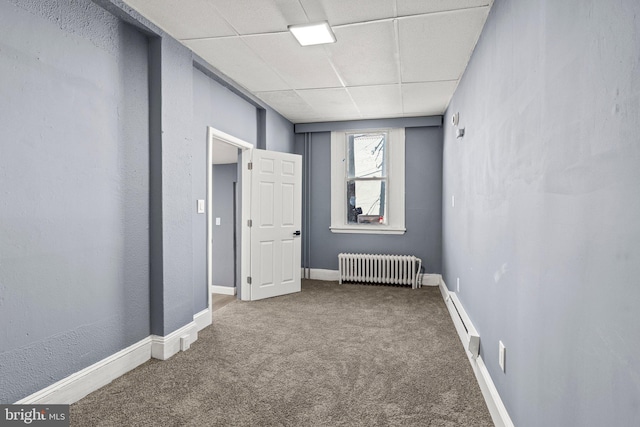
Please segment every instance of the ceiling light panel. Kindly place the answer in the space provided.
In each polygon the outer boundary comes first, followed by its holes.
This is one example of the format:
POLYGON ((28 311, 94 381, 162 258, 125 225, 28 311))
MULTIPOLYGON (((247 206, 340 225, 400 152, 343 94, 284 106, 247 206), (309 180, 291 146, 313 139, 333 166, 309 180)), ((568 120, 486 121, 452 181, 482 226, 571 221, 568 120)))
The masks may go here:
POLYGON ((470 9, 399 19, 399 40, 402 65, 402 82, 409 82, 453 80, 459 79, 464 71, 474 48, 487 16, 489 7, 470 9))
POLYGON ((124 1, 176 39, 186 39, 206 37, 218 37, 236 35, 234 29, 220 16, 209 0, 192 0, 180 2, 165 0, 126 0, 124 1))
POLYGON ((216 8, 223 17, 242 35, 277 32, 286 32, 289 24, 307 23, 307 17, 298 0, 209 0, 216 8))
POLYGON ((314 88, 341 87, 342 85, 327 56, 323 46, 315 46, 301 47, 290 33, 282 33, 280 34, 270 34, 255 36, 246 36, 242 39, 251 47, 254 52, 258 53, 265 62, 278 73, 291 89, 314 88))
POLYGON ((251 91, 268 91, 290 89, 288 85, 257 55, 238 37, 231 37, 227 38, 194 40, 184 43, 197 54, 228 76, 251 91))
POLYGON ((402 85, 402 92, 403 110, 406 115, 436 115, 443 114, 447 107, 457 85, 457 81, 446 81, 444 82, 412 83, 402 85))
POLYGON ((398 16, 403 16, 430 13, 455 10, 459 9, 472 8, 484 6, 488 6, 492 0, 432 0, 428 1, 420 0, 396 0, 397 6, 398 16))
POLYGON ((331 59, 347 86, 360 86, 378 84, 388 84, 399 83, 398 67, 398 58, 396 52, 395 33, 392 21, 374 23, 338 28, 336 32, 339 42, 325 47, 331 59))
POLYGON ((293 35, 301 46, 310 46, 314 45, 335 43, 336 39, 334 34, 326 20, 321 22, 306 24, 292 25, 288 27, 289 30, 293 35))
POLYGON ((385 18, 394 17, 394 1, 384 0, 300 0, 311 21, 328 20, 331 26, 341 25, 340 24, 361 22, 385 18))

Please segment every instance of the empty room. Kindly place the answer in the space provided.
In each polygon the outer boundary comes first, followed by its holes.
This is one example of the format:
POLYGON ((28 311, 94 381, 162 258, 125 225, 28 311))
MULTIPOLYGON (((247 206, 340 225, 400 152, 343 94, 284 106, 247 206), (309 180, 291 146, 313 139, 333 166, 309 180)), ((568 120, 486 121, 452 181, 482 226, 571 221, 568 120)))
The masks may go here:
POLYGON ((0 425, 385 426, 635 426, 640 415, 640 179, 640 21, 638 0, 0 0, 0 425))

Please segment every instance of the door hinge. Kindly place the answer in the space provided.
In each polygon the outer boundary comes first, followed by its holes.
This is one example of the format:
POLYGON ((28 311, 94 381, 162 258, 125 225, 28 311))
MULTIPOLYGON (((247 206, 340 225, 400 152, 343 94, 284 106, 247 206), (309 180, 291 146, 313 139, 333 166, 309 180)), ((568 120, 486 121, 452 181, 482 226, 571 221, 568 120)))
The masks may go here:
POLYGON ((250 276, 247 277, 247 282, 249 285, 252 284, 252 277, 250 276))
POLYGON ((252 227, 252 221, 250 218, 247 222, 247 226, 250 227, 252 227))
POLYGON ((253 168, 253 164, 254 163, 250 162, 248 164, 248 170, 252 170, 253 168))

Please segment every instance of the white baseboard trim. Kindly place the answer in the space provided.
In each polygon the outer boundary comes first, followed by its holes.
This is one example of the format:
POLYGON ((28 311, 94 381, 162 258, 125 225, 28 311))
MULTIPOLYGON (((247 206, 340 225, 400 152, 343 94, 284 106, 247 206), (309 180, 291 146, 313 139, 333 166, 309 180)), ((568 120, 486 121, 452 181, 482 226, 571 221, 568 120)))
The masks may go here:
POLYGON ((473 370, 493 421, 497 427, 515 427, 499 394, 484 362, 481 355, 475 357, 467 348, 468 343, 466 337, 466 333, 462 334, 460 328, 464 331, 459 315, 451 310, 449 300, 455 296, 459 308, 464 312, 460 303, 454 293, 449 291, 443 279, 441 277, 439 285, 441 293, 450 312, 451 317, 462 342, 465 347, 465 352, 473 370))
POLYGON ((506 409, 481 356, 478 356, 471 364, 486 402, 494 423, 498 427, 515 427, 506 409))
POLYGON ((14 403, 17 404, 72 404, 150 359, 152 341, 151 337, 147 337, 142 340, 104 359, 53 384, 14 403))
POLYGON ((198 332, 212 323, 211 311, 207 308, 193 316, 194 321, 164 337, 152 335, 104 359, 18 401, 14 404, 72 404, 109 383, 152 358, 166 360, 181 350, 187 348, 198 339, 198 332))
POLYGON ((230 287, 215 285, 211 285, 210 289, 212 293, 228 295, 236 295, 236 287, 230 287))
MULTIPOLYGON (((338 281, 340 276, 338 270, 319 269, 309 269, 310 276, 309 278, 313 280, 330 281, 338 281)), ((305 269, 302 269, 302 277, 304 277, 304 273, 305 269)))
POLYGON ((212 314, 209 308, 207 308, 198 313, 194 315, 194 321, 197 327, 198 332, 212 324, 212 314))
POLYGON ((151 357, 157 359, 164 360, 168 359, 182 350, 185 350, 198 339, 198 326, 194 320, 188 324, 182 327, 166 336, 151 335, 152 342, 151 349, 151 357))
POLYGON ((440 274, 428 274, 424 273, 426 274, 421 274, 420 280, 421 286, 440 286, 440 283, 442 279, 440 274))

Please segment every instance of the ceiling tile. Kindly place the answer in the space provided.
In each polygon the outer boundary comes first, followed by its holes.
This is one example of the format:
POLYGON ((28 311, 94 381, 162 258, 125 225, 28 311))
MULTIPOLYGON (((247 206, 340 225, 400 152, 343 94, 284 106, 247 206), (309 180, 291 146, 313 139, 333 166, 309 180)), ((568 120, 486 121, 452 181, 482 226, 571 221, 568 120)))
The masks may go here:
POLYGON ((290 33, 285 34, 268 34, 256 36, 244 36, 243 40, 275 70, 292 89, 341 87, 342 83, 335 72, 322 45, 301 47, 290 33))
POLYGON ((395 17, 395 2, 388 0, 300 0, 311 22, 322 20, 328 20, 331 26, 349 23, 353 23, 385 18, 395 17))
POLYGON ((360 113, 345 88, 334 88, 332 89, 319 89, 301 90, 297 91, 298 95, 316 110, 324 115, 329 117, 327 120, 337 117, 345 117, 341 120, 345 120, 356 117, 360 117, 360 113))
POLYGON ((492 0, 432 0, 428 1, 420 0, 396 0, 398 16, 403 16, 430 13, 477 7, 484 6, 488 6, 492 0))
POLYGON ((338 28, 334 30, 338 41, 325 47, 335 67, 347 86, 354 86, 399 83, 398 58, 396 51, 396 38, 393 23, 389 21, 338 28))
POLYGON ((123 0, 186 45, 214 67, 257 96, 294 123, 440 114, 445 110, 472 53, 493 0, 164 0, 123 0), (329 45, 301 47, 286 29, 288 25, 327 19, 336 32, 337 42, 329 45))
POLYGON ((204 37, 214 37, 227 36, 236 34, 232 27, 220 16, 209 0, 192 0, 186 1, 164 0, 124 0, 128 4, 172 36, 177 39, 184 39, 204 37))
POLYGON ((405 115, 438 115, 444 113, 455 90, 457 85, 457 81, 446 81, 442 82, 436 82, 418 83, 402 84, 402 96, 403 108, 405 115))
POLYGON ((195 40, 183 42, 197 54, 228 76, 246 88, 251 91, 268 91, 290 89, 286 83, 258 56, 238 37, 230 37, 226 38, 195 40))
POLYGON ((235 0, 231 1, 227 0, 210 0, 215 6, 219 12, 241 35, 274 32, 286 32, 288 25, 304 23, 308 22, 305 12, 298 0, 235 0))
POLYGON ((312 118, 318 117, 318 113, 293 90, 289 90, 287 91, 259 92, 255 94, 262 100, 291 121, 296 122, 304 122, 312 118))
POLYGON ((372 86, 350 87, 348 90, 356 104, 360 112, 367 117, 371 116, 386 117, 393 113, 402 114, 403 109, 401 91, 400 85, 386 85, 382 86, 372 86))
POLYGON ((410 82, 452 80, 460 78, 468 62, 488 14, 489 7, 472 9, 399 19, 399 32, 402 74, 402 82, 410 82))

